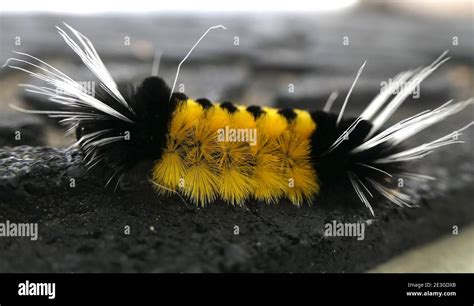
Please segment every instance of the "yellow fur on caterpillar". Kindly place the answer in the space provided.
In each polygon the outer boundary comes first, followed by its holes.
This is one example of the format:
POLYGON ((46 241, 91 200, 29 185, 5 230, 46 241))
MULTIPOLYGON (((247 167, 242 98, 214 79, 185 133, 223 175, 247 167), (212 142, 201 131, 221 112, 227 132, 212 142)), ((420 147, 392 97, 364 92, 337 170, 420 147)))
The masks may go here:
POLYGON ((309 112, 297 110, 297 115, 291 122, 274 108, 265 108, 257 118, 243 106, 205 104, 206 108, 194 100, 188 99, 177 108, 172 117, 169 136, 166 144, 163 158, 156 163, 153 169, 153 181, 175 191, 178 185, 192 201, 199 205, 204 205, 216 199, 217 195, 223 200, 233 205, 242 205, 250 196, 269 203, 277 201, 285 195, 294 205, 301 205, 304 200, 311 200, 319 190, 315 172, 310 165, 310 143, 309 138, 316 128, 316 124, 312 121, 309 112), (251 129, 259 132, 256 144, 244 139, 219 141, 217 130, 223 128, 236 130, 251 129), (190 178, 189 183, 186 178, 190 178))

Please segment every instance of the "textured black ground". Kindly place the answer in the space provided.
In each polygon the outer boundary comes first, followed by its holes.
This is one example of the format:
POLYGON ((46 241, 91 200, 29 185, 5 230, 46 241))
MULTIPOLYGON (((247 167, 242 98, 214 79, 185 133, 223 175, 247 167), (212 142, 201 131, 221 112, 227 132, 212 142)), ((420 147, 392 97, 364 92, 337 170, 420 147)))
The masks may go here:
MULTIPOLYGON (((0 218, 14 222, 38 222, 40 239, 36 241, 16 238, 0 238, 0 272, 50 271, 97 272, 137 271, 148 272, 252 271, 281 272, 347 272, 364 271, 408 248, 450 233, 452 225, 462 226, 474 220, 472 197, 472 177, 458 182, 463 188, 454 188, 442 191, 443 195, 437 195, 418 186, 418 194, 425 194, 420 201, 421 208, 404 209, 385 203, 375 204, 376 219, 372 220, 368 211, 357 201, 341 197, 321 198, 325 205, 317 203, 312 207, 297 208, 285 202, 273 207, 251 202, 244 208, 234 208, 222 203, 216 203, 203 209, 187 206, 177 198, 160 198, 147 184, 135 185, 135 189, 127 192, 104 189, 104 181, 84 173, 78 163, 80 153, 49 148, 37 148, 21 146, 13 149, 5 148, 0 150, 1 177, 0 218), (331 238, 323 236, 324 223, 333 221, 367 222, 365 241, 358 241, 353 238, 331 238), (76 178, 76 188, 68 187, 72 177, 76 178), (126 225, 130 226, 130 235, 123 234, 126 225), (24 161, 29 156, 35 156, 35 161, 24 161), (235 226, 239 227, 240 235, 234 235, 235 226)), ((438 190, 443 190, 442 186, 432 186, 438 190)), ((446 173, 445 180, 451 177, 446 173)))

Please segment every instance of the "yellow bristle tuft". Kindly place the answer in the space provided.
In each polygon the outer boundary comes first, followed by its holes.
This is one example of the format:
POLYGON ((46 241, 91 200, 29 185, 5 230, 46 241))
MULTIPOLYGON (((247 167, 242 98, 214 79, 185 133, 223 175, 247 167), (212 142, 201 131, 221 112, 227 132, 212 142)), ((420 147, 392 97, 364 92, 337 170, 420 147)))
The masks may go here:
POLYGON ((219 177, 215 175, 215 167, 208 161, 201 157, 202 158, 196 158, 186 171, 184 178, 184 195, 190 199, 197 206, 204 206, 214 201, 217 196, 216 192, 219 182, 219 177))
POLYGON ((245 110, 245 107, 238 107, 239 110, 233 114, 232 113, 231 120, 231 124, 233 128, 248 128, 248 129, 252 128, 252 129, 256 127, 256 123, 254 119, 253 115, 245 110))
POLYGON ((253 191, 253 194, 256 199, 260 201, 264 201, 269 204, 271 203, 275 203, 283 196, 287 183, 285 177, 283 176, 282 161, 282 155, 277 142, 273 139, 271 139, 259 131, 256 136, 258 140, 256 145, 251 147, 251 151, 255 159, 255 168, 254 173, 255 187, 253 191))
POLYGON ((185 102, 180 104, 175 111, 173 115, 173 119, 170 126, 170 134, 174 136, 179 141, 183 141, 185 137, 187 137, 189 130, 193 128, 197 123, 203 119, 204 111, 202 107, 196 102, 190 99, 185 102))
POLYGON ((159 193, 171 193, 180 189, 180 184, 184 178, 185 170, 186 149, 183 143, 189 136, 198 122, 202 119, 203 113, 203 109, 199 104, 192 100, 189 100, 179 105, 173 114, 173 118, 170 127, 170 132, 167 138, 166 146, 161 160, 156 163, 153 169, 152 178, 157 183, 156 187, 159 193), (170 189, 159 188, 160 185, 170 189))
POLYGON ((218 106, 214 106, 207 110, 206 114, 206 118, 205 118, 209 129, 214 132, 229 125, 231 120, 230 115, 228 111, 218 106))
POLYGON ((193 133, 185 140, 184 145, 188 152, 185 159, 185 164, 186 168, 184 178, 184 194, 196 204, 202 206, 215 200, 220 180, 220 172, 215 157, 220 151, 220 147, 216 140, 216 134, 208 128, 206 122, 202 121, 193 129, 193 133))
POLYGON ((283 154, 282 166, 285 170, 288 181, 287 196, 294 205, 300 206, 305 199, 311 202, 314 197, 319 191, 319 183, 318 185, 316 174, 311 165, 309 160, 310 148, 310 143, 308 139, 303 139, 290 130, 285 132, 282 136, 278 138, 278 142, 283 154))
POLYGON ((316 181, 316 176, 312 168, 308 165, 301 165, 293 168, 287 168, 287 176, 293 179, 293 187, 288 187, 287 194, 288 199, 296 206, 301 206, 304 200, 311 204, 315 196, 319 191, 319 186, 316 181))
POLYGON ((162 188, 157 188, 157 191, 161 194, 165 193, 169 194, 173 192, 170 190, 176 191, 181 187, 180 183, 184 177, 185 170, 184 157, 184 152, 181 146, 174 140, 170 139, 170 135, 168 138, 167 145, 163 153, 163 155, 160 161, 156 163, 153 169, 152 176, 153 181, 158 183, 170 189, 169 190, 162 188))
POLYGON ((217 170, 213 165, 211 161, 211 163, 203 157, 195 156, 196 158, 192 159, 184 177, 184 188, 183 188, 185 196, 189 198, 192 202, 198 206, 203 206, 215 200, 217 195, 216 192, 220 179, 216 174, 217 170))
POLYGON ((271 138, 275 138, 280 136, 287 129, 288 125, 287 120, 283 116, 279 115, 277 110, 272 108, 263 108, 266 113, 261 116, 257 121, 257 128, 264 134, 271 138))
POLYGON ((245 174, 238 169, 234 168, 228 168, 222 170, 222 175, 219 190, 220 195, 223 200, 232 205, 242 206, 245 200, 249 198, 252 188, 253 182, 249 175, 245 174))
POLYGON ((218 163, 221 173, 221 179, 219 188, 219 192, 223 200, 233 205, 242 205, 245 200, 249 197, 254 188, 255 182, 252 176, 254 169, 254 161, 248 143, 240 142, 221 142, 221 154, 218 159, 218 163))
POLYGON ((297 116, 292 124, 293 125, 292 127, 293 131, 301 137, 306 139, 310 137, 315 130, 316 129, 316 125, 311 116, 309 112, 301 110, 294 110, 297 115, 297 116))

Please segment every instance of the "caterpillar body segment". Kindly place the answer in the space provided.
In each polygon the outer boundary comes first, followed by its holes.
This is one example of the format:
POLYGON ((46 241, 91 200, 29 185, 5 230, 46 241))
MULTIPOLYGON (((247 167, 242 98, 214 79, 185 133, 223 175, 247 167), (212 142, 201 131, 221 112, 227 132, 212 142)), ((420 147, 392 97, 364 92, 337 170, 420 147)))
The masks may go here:
MULTIPOLYGON (((44 86, 21 84, 29 91, 48 97, 58 107, 50 110, 26 110, 15 106, 11 107, 23 112, 47 115, 56 119, 77 135, 76 145, 84 152, 84 165, 89 169, 100 166, 114 170, 107 183, 116 180, 116 187, 128 171, 143 161, 149 161, 152 184, 160 194, 178 193, 200 207, 219 199, 232 205, 243 205, 249 198, 268 203, 278 203, 283 197, 298 206, 305 202, 317 202, 318 195, 335 187, 350 188, 373 215, 372 203, 377 195, 398 206, 411 206, 412 198, 393 184, 400 178, 415 180, 430 180, 435 178, 405 170, 408 163, 419 160, 443 146, 461 143, 463 132, 474 124, 470 122, 458 130, 427 143, 407 146, 407 141, 420 132, 458 113, 473 103, 474 99, 454 103, 450 101, 432 110, 427 110, 384 128, 387 121, 418 85, 442 64, 447 61, 446 52, 426 67, 400 73, 391 85, 385 88, 368 103, 366 109, 356 118, 344 118, 343 114, 355 83, 350 88, 339 114, 329 112, 330 106, 313 111, 254 106, 235 105, 229 102, 215 104, 205 99, 192 100, 181 93, 174 93, 161 78, 155 76, 147 78, 137 87, 119 88, 106 68, 91 42, 75 29, 67 25, 68 32, 58 27, 59 33, 97 78, 98 82, 94 96, 84 92, 80 84, 54 67, 31 55, 15 52, 20 58, 9 58, 4 66, 25 72, 44 82, 44 86)), ((356 81, 364 68, 365 62, 356 76, 356 81)))
POLYGON ((317 127, 309 113, 301 110, 295 111, 290 110, 282 111, 272 108, 235 106, 231 103, 213 104, 204 99, 195 100, 187 99, 180 101, 171 119, 169 136, 161 159, 157 161, 153 169, 153 180, 158 184, 173 190, 182 189, 182 192, 198 205, 204 205, 219 198, 233 205, 241 205, 250 197, 273 204, 284 196, 296 205, 301 205, 304 200, 312 200, 319 190, 316 172, 310 161, 310 136, 317 127))

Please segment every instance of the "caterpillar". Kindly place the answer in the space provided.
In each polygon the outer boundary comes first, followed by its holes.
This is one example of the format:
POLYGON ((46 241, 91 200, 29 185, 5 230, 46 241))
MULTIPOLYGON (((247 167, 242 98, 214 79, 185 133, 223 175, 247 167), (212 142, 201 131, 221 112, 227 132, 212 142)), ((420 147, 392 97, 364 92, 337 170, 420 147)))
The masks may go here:
MULTIPOLYGON (((433 110, 427 110, 384 128, 385 123, 403 103, 412 90, 448 59, 446 51, 430 65, 398 74, 391 85, 383 89, 357 118, 344 118, 344 112, 352 90, 366 63, 359 70, 339 113, 331 113, 329 104, 321 110, 310 110, 239 105, 227 101, 214 103, 205 98, 193 99, 174 90, 181 62, 172 89, 158 76, 147 77, 136 87, 119 88, 106 68, 90 40, 66 23, 66 30, 58 27, 59 34, 100 81, 95 95, 85 94, 79 83, 47 63, 29 54, 16 52, 21 57, 8 59, 5 66, 22 71, 45 82, 49 86, 22 85, 28 91, 47 96, 58 108, 49 110, 28 110, 12 105, 17 110, 30 113, 44 114, 57 119, 78 137, 76 144, 84 153, 84 164, 88 170, 100 165, 113 169, 113 174, 107 183, 114 179, 118 182, 141 161, 151 161, 150 180, 159 194, 169 195, 175 193, 201 207, 220 199, 232 205, 242 206, 251 198, 269 204, 287 199, 296 206, 316 202, 321 191, 335 185, 351 186, 355 194, 374 216, 371 200, 376 194, 398 206, 412 206, 412 197, 393 185, 398 177, 416 180, 430 180, 429 176, 408 172, 405 164, 421 159, 440 147, 464 142, 459 139, 464 130, 472 126, 472 122, 452 133, 430 142, 406 148, 406 141, 419 132, 459 112, 472 103, 473 99, 454 103, 450 101, 433 110), (402 90, 394 91, 404 83, 402 90)), ((211 30, 222 26, 209 28, 198 42, 211 30)))

